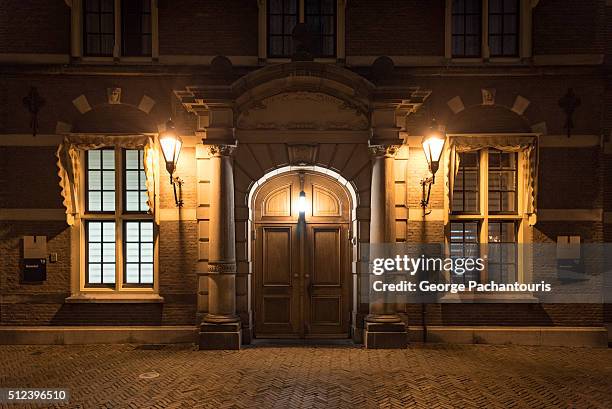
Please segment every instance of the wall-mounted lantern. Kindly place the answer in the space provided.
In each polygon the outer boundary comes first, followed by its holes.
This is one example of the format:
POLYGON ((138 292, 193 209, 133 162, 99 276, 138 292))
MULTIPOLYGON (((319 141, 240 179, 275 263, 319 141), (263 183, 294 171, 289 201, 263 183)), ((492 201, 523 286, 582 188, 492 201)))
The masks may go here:
POLYGON ((439 164, 445 143, 445 134, 433 119, 431 125, 422 142, 423 148, 431 176, 425 179, 421 180, 422 190, 422 196, 421 205, 425 211, 427 207, 430 199, 431 187, 435 182, 435 175, 439 168, 439 164))
POLYGON ((168 120, 166 124, 166 129, 159 135, 159 141, 166 165, 166 168, 170 176, 170 182, 173 186, 175 201, 177 207, 182 207, 183 202, 180 198, 181 189, 183 182, 179 177, 172 176, 175 172, 179 157, 183 142, 177 132, 174 124, 172 120, 168 120), (176 186, 178 185, 179 189, 179 194, 178 196, 176 186))

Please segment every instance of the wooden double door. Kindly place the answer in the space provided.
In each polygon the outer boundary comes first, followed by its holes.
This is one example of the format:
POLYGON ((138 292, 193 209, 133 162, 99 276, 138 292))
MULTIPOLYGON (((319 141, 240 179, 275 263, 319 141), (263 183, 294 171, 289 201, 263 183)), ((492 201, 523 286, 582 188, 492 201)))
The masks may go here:
POLYGON ((315 174, 297 173, 276 177, 266 182, 258 191, 254 200, 254 265, 253 288, 255 336, 261 338, 345 338, 349 336, 351 295, 350 252, 350 200, 344 189, 333 179, 315 174), (300 194, 302 190, 306 196, 300 212, 300 194))

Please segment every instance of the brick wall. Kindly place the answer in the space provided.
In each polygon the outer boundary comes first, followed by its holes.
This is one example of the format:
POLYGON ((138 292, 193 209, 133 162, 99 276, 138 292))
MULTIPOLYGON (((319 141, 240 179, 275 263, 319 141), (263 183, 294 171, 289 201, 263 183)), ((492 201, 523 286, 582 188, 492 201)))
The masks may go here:
POLYGON ((533 34, 534 54, 603 54, 606 42, 605 37, 605 16, 604 12, 605 0, 541 0, 534 10, 533 23, 533 34))
MULTIPOLYGON (((428 304, 426 311, 426 325, 475 326, 574 326, 578 327, 601 326, 603 321, 604 313, 604 307, 600 304, 428 304)), ((421 305, 407 305, 406 315, 409 325, 422 325, 422 318, 421 305)))
POLYGON ((257 55, 258 15, 257 1, 245 0, 210 0, 205 2, 194 0, 160 1, 159 20, 160 44, 160 54, 179 55, 257 55))
POLYGON ((347 3, 346 14, 347 27, 346 36, 346 55, 444 55, 444 32, 445 0, 420 0, 416 1, 384 0, 371 1, 365 0, 352 0, 347 3))
POLYGON ((70 9, 63 0, 30 0, 26 2, 19 0, 3 0, 0 4, 0 53, 68 53, 70 49, 70 9))
POLYGON ((603 200, 600 181, 600 166, 604 165, 599 161, 600 147, 591 148, 544 148, 540 150, 540 170, 538 205, 541 209, 559 209, 563 208, 576 209, 603 208, 603 200))

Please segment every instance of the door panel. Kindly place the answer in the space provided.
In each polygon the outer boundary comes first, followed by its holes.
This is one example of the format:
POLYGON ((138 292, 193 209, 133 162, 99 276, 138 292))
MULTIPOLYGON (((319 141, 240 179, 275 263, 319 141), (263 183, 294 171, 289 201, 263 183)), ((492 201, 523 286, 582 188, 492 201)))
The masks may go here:
POLYGON ((307 265, 306 282, 308 293, 305 299, 305 315, 306 337, 313 338, 346 337, 349 331, 350 319, 350 292, 350 275, 348 255, 348 224, 309 224, 306 229, 307 265))
POLYGON ((254 282, 256 294, 256 326, 258 335, 264 336, 287 337, 299 337, 300 323, 299 285, 298 277, 294 277, 296 270, 296 230, 294 226, 258 226, 256 235, 259 239, 257 245, 258 260, 255 264, 255 275, 254 282))

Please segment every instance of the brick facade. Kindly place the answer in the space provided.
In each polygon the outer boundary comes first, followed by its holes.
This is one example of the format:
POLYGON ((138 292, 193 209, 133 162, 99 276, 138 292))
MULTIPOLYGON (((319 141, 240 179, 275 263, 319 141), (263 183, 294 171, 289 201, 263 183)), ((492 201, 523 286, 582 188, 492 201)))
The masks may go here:
MULTIPOLYGON (((379 85, 396 89, 418 86, 432 91, 424 109, 408 119, 407 135, 418 135, 431 115, 455 132, 503 132, 545 123, 548 138, 561 146, 540 146, 539 209, 602 210, 603 220, 540 221, 532 230, 533 242, 555 243, 557 236, 579 235, 584 243, 611 242, 612 174, 610 139, 612 96, 609 68, 611 8, 604 0, 540 0, 533 12, 533 56, 561 55, 560 65, 539 66, 531 59, 509 63, 446 64, 431 67, 398 65, 382 82, 367 65, 344 67, 379 85), (572 144, 563 142, 565 115, 557 103, 571 86, 583 104, 575 111, 572 144), (496 107, 505 114, 497 116, 491 111, 480 111, 483 87, 496 89, 496 107), (575 65, 571 61, 585 54, 606 56, 607 66, 597 62, 575 65), (522 116, 510 111, 519 95, 531 101, 522 116), (461 114, 453 114, 446 102, 459 96, 467 109, 461 114), (596 138, 596 143, 581 143, 596 138)), ((201 65, 174 65, 153 61, 130 63, 122 61, 86 62, 71 58, 71 64, 15 64, 9 61, 0 66, 0 210, 36 211, 43 209, 63 212, 55 157, 58 123, 69 124, 76 133, 124 133, 155 132, 171 115, 183 133, 195 139, 196 118, 181 105, 174 93, 192 85, 223 89, 261 66, 235 67, 223 75, 213 72, 203 59, 201 65), (38 116, 39 139, 29 139, 31 118, 21 101, 34 86, 46 101, 38 116), (123 106, 110 108, 106 102, 106 88, 121 87, 123 106), (82 115, 72 102, 83 94, 93 109, 82 115), (145 96, 156 101, 148 113, 137 108, 145 96), (55 137, 54 143, 42 143, 44 137, 55 137), (15 141, 20 135, 29 147, 15 141)), ((25 220, 0 219, 0 325, 195 325, 207 310, 207 287, 199 284, 206 276, 208 217, 161 221, 159 228, 159 293, 166 302, 154 304, 71 304, 64 301, 71 293, 71 256, 70 229, 61 218, 25 220), (50 252, 59 254, 59 261, 48 265, 48 280, 40 284, 20 284, 21 238, 26 235, 47 235, 50 252)), ((346 57, 383 56, 445 56, 445 1, 382 1, 348 0, 346 8, 346 57)), ((258 56, 258 5, 256 0, 208 1, 205 6, 194 0, 159 1, 159 61, 165 56, 258 56)), ((476 305, 428 305, 427 319, 430 325, 568 326, 599 326, 611 321, 610 305, 476 305)), ((21 2, 5 0, 0 8, 0 57, 15 54, 70 54, 70 9, 64 1, 33 1, 25 8, 21 2)), ((235 177, 238 266, 238 307, 244 323, 248 318, 248 193, 252 183, 269 170, 289 164, 285 140, 265 144, 241 143, 236 155, 235 177)), ((396 232, 398 241, 439 243, 444 240, 444 221, 417 221, 408 214, 420 210, 421 188, 418 182, 428 174, 421 147, 410 145, 396 160, 396 232)), ((370 167, 356 167, 367 153, 367 142, 337 144, 319 141, 317 164, 339 172, 356 186, 364 214, 369 212, 370 167)), ((201 171, 196 146, 184 147, 177 173, 184 181, 182 196, 185 208, 202 214, 208 210, 206 170, 201 171)), ((174 212, 174 196, 163 169, 159 193, 161 211, 174 212)), ((443 176, 441 171, 431 193, 431 208, 444 212, 443 176)), ((421 306, 405 306, 404 316, 409 325, 421 325, 421 306)), ((368 215, 361 220, 360 230, 367 231, 368 215)))

